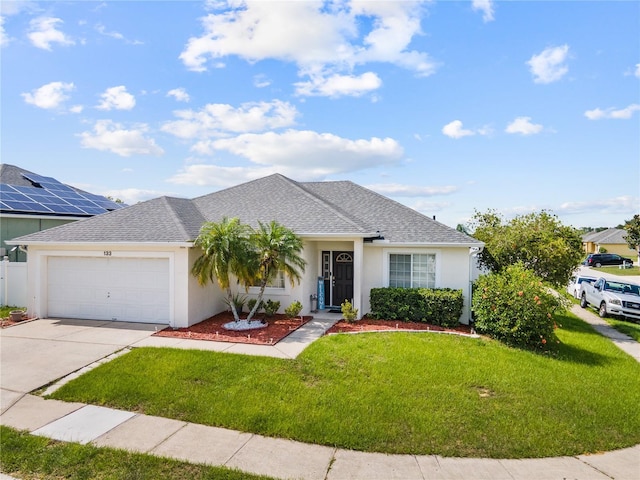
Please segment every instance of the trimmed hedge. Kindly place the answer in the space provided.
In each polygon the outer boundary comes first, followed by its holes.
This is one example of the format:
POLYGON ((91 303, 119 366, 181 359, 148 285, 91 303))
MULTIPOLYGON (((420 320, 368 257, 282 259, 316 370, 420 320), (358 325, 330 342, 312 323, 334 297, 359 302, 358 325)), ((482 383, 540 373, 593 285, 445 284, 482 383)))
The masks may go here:
POLYGON ((371 316, 376 319, 397 320, 408 322, 422 322, 445 327, 456 327, 459 323, 459 319, 463 311, 463 299, 462 290, 457 290, 446 288, 439 289, 417 288, 401 288, 390 287, 386 288, 372 288, 370 294, 371 316))

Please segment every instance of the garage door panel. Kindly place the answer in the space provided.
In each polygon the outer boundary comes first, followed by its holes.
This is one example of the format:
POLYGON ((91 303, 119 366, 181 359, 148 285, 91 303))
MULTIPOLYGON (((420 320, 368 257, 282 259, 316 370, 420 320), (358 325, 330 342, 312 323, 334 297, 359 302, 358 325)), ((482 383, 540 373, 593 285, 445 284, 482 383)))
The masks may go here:
POLYGON ((169 260, 157 258, 109 258, 87 257, 48 257, 48 316, 55 316, 104 320, 116 320, 152 323, 169 323, 170 316, 169 285, 169 260))

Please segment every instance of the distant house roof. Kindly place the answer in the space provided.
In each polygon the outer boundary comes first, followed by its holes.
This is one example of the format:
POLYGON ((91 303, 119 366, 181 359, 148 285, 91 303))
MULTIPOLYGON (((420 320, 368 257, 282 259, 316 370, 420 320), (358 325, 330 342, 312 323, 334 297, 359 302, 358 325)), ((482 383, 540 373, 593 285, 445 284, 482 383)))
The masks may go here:
POLYGON ((45 177, 10 164, 1 164, 0 169, 0 213, 7 214, 16 214, 58 216, 87 217, 119 209, 126 206, 110 200, 106 197, 89 193, 62 183, 51 177, 45 177))
POLYGON ((623 229, 609 228, 603 231, 595 232, 590 232, 582 236, 582 240, 586 243, 603 244, 627 244, 626 239, 627 232, 623 229))
POLYGON ((192 200, 162 197, 91 218, 25 236, 14 240, 21 242, 67 242, 72 243, 95 242, 191 242, 196 238, 204 222, 236 217, 242 222, 257 228, 258 222, 278 221, 302 236, 348 236, 364 238, 383 238, 393 243, 414 244, 452 244, 464 246, 482 246, 481 242, 434 220, 410 208, 349 181, 325 182, 297 182, 279 174, 269 176, 196 198, 192 200))

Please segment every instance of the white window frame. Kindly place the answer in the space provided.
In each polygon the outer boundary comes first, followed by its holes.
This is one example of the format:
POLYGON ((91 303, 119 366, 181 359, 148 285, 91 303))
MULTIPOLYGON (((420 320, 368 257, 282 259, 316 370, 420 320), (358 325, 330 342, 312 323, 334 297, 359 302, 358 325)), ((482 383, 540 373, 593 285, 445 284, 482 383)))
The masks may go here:
MULTIPOLYGON (((290 293, 290 286, 285 277, 284 272, 280 271, 279 274, 282 280, 281 284, 284 286, 280 287, 275 287, 267 285, 264 292, 266 296, 268 294, 273 295, 282 295, 290 293)), ((250 286, 248 293, 251 294, 259 294, 260 286, 250 286)))
POLYGON ((441 265, 441 255, 439 251, 431 249, 426 250, 422 249, 404 248, 406 249, 385 249, 383 255, 383 284, 385 287, 389 287, 390 281, 390 267, 391 255, 414 255, 418 254, 423 255, 433 255, 435 263, 434 267, 435 269, 435 274, 434 285, 427 288, 439 288, 440 283, 441 265))

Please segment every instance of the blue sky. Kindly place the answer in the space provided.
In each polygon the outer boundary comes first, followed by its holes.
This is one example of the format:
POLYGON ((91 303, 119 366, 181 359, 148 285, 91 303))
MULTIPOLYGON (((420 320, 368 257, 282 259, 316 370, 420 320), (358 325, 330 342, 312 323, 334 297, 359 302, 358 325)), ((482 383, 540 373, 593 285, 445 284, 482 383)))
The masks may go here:
POLYGON ((299 181, 349 180, 373 189, 453 227, 468 221, 475 211, 497 210, 506 217, 547 209, 572 226, 616 226, 640 211, 640 3, 636 1, 345 1, 123 1, 1 2, 1 160, 95 193, 113 196, 132 203, 163 195, 191 198, 277 172, 299 181))

